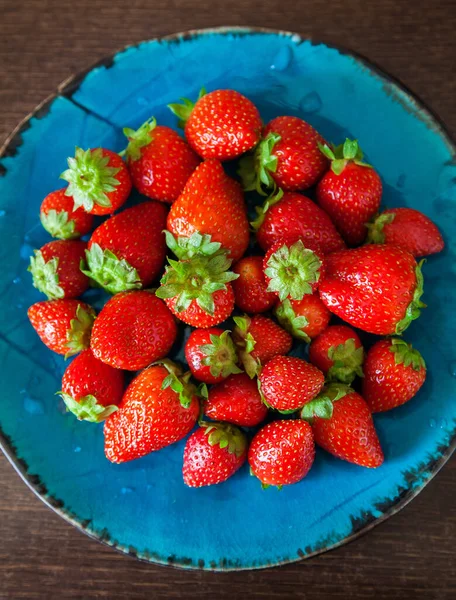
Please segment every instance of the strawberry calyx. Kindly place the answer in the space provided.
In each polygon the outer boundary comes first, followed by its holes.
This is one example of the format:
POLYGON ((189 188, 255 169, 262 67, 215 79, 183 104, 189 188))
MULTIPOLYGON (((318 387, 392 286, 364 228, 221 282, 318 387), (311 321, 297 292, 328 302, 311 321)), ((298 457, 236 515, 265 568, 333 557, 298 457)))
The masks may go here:
POLYGON ((314 417, 317 417, 325 419, 331 419, 333 412, 333 403, 354 391, 347 385, 340 383, 330 383, 324 387, 318 396, 306 404, 301 410, 300 415, 301 419, 305 420, 311 424, 312 424, 314 417))
POLYGON ((267 291, 277 293, 281 301, 290 298, 296 300, 302 300, 305 294, 313 294, 313 289, 312 285, 318 282, 320 278, 320 270, 322 263, 320 259, 314 251, 305 247, 302 241, 300 240, 290 245, 284 243, 274 252, 271 255, 266 263, 265 274, 270 280, 268 286, 267 291))
POLYGON ((180 98, 182 103, 172 103, 167 105, 173 114, 178 117, 178 126, 183 129, 191 114, 195 106, 196 102, 206 95, 206 91, 203 86, 200 91, 196 101, 193 102, 187 98, 180 98))
POLYGON ((179 260, 187 260, 197 255, 211 256, 221 249, 221 244, 218 242, 212 242, 210 234, 200 234, 199 232, 195 232, 189 237, 175 237, 169 230, 164 230, 167 246, 175 255, 179 260))
POLYGON ((327 381, 338 381, 347 384, 352 383, 356 376, 364 377, 362 366, 364 359, 364 350, 362 346, 356 348, 355 341, 353 338, 349 338, 343 343, 336 346, 331 346, 328 351, 328 358, 334 363, 327 372, 327 381))
POLYGON ((420 316, 422 308, 426 308, 426 304, 421 301, 421 297, 424 291, 424 281, 422 273, 422 266, 426 259, 422 259, 417 265, 415 269, 416 279, 416 285, 413 297, 405 312, 405 317, 396 324, 395 333, 400 336, 405 331, 412 321, 417 319, 420 316))
POLYGON ((261 207, 255 207, 257 215, 256 219, 251 222, 250 224, 254 231, 258 231, 264 221, 267 212, 269 208, 278 203, 282 198, 284 193, 282 189, 278 188, 279 189, 273 191, 267 198, 261 207))
POLYGON ((298 316, 293 309, 290 300, 287 298, 277 305, 274 312, 281 325, 292 335, 297 338, 302 340, 307 343, 311 343, 311 339, 303 329, 309 324, 309 323, 305 316, 298 316))
POLYGON ((111 293, 115 294, 124 291, 142 288, 142 283, 137 270, 124 259, 120 259, 108 249, 102 249, 98 244, 93 243, 90 248, 85 251, 86 255, 87 269, 84 263, 81 264, 81 271, 95 282, 99 286, 111 293))
POLYGON ((123 128, 123 132, 128 140, 128 144, 125 150, 119 153, 121 156, 126 155, 128 159, 135 161, 141 158, 141 148, 148 146, 151 141, 151 133, 155 128, 157 124, 156 118, 152 117, 147 120, 136 130, 127 127, 123 128))
POLYGON ((67 331, 67 345, 68 351, 65 355, 65 359, 80 352, 88 348, 90 344, 90 338, 93 325, 96 316, 94 310, 87 311, 79 304, 76 311, 76 318, 70 321, 70 327, 67 331))
POLYGON ((220 336, 211 334, 210 339, 211 343, 202 345, 198 348, 204 356, 202 360, 202 365, 210 367, 210 372, 213 377, 227 377, 231 374, 243 373, 237 365, 238 358, 235 346, 231 338, 229 330, 225 330, 220 336))
POLYGON ((99 423, 105 420, 109 416, 119 409, 119 408, 115 405, 104 406, 100 404, 95 396, 91 395, 87 395, 76 400, 71 396, 63 392, 57 392, 62 398, 68 411, 74 414, 78 420, 83 420, 94 423, 99 423))
POLYGON ((75 157, 68 157, 68 169, 61 174, 60 178, 68 182, 68 186, 65 191, 65 195, 73 197, 75 208, 83 207, 86 212, 90 212, 96 204, 103 207, 112 207, 111 202, 107 194, 114 191, 120 184, 119 180, 114 177, 120 170, 120 168, 108 166, 110 160, 110 156, 103 156, 103 152, 101 148, 84 150, 76 146, 75 157))
POLYGON ((395 217, 395 213, 391 212, 391 213, 382 214, 377 216, 373 222, 365 224, 368 230, 366 242, 367 244, 374 243, 378 243, 383 244, 385 241, 385 235, 383 230, 385 225, 393 222, 395 217))
POLYGON ((189 408, 195 396, 206 398, 207 394, 204 390, 203 386, 197 387, 191 380, 191 371, 184 373, 180 366, 168 359, 163 359, 152 364, 155 366, 162 366, 168 371, 168 375, 163 380, 161 388, 163 390, 169 388, 176 393, 183 408, 189 408))
POLYGON ((363 167, 372 168, 368 163, 363 162, 363 153, 359 145, 357 140, 351 140, 347 138, 344 143, 336 146, 318 143, 318 146, 323 155, 331 161, 331 169, 336 175, 340 175, 343 171, 348 163, 351 162, 363 167))
POLYGON ((259 143, 253 152, 240 160, 238 173, 241 178, 243 185, 245 191, 256 191, 262 195, 266 195, 263 189, 263 186, 267 188, 276 188, 275 182, 270 173, 276 172, 278 164, 278 159, 273 153, 274 146, 282 139, 277 133, 271 132, 263 139, 259 143))
POLYGON ((419 372, 422 368, 425 369, 426 365, 421 353, 412 346, 400 338, 391 338, 391 345, 389 351, 394 354, 395 362, 397 365, 401 364, 406 368, 411 366, 413 370, 419 372))
POLYGON ((233 339, 237 347, 239 359, 247 374, 252 379, 257 375, 258 375, 261 369, 261 364, 259 360, 254 358, 251 354, 254 349, 256 342, 249 330, 251 319, 246 315, 242 317, 233 317, 236 326, 233 332, 233 339))
POLYGON ((202 422, 200 425, 205 428, 205 435, 207 436, 209 445, 214 446, 218 445, 222 449, 226 449, 229 454, 234 454, 239 458, 244 454, 247 446, 247 440, 245 435, 239 428, 229 424, 221 423, 207 423, 202 422))
POLYGON ((69 216, 67 211, 62 211, 58 212, 54 209, 50 209, 47 213, 41 212, 40 215, 40 220, 43 227, 52 237, 63 239, 75 239, 80 237, 80 235, 76 229, 74 220, 68 218, 69 216))
POLYGON ((64 297, 64 290, 60 287, 59 282, 58 270, 59 258, 55 256, 46 262, 41 251, 35 249, 34 254, 30 259, 30 265, 28 268, 32 275, 33 281, 33 286, 46 295, 50 299, 59 299, 64 297))

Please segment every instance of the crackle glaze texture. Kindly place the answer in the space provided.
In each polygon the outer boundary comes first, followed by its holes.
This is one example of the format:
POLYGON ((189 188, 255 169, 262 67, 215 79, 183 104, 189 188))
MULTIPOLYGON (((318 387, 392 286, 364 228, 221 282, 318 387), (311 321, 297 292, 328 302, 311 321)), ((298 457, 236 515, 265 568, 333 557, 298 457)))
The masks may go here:
MULTIPOLYGON (((305 557, 337 545, 390 514, 420 490, 449 455, 455 432, 456 320, 452 315, 456 290, 455 177, 454 146, 435 119, 401 87, 363 61, 325 45, 303 40, 296 35, 242 31, 209 32, 147 42, 127 49, 70 84, 27 121, 5 149, 0 164, 0 207, 1 263, 0 358, 3 372, 0 424, 4 449, 30 484, 67 519, 99 539, 145 559, 190 568, 225 569, 264 567, 305 557), (45 348, 28 322, 26 312, 29 305, 44 298, 33 287, 26 269, 31 251, 51 239, 38 222, 39 205, 48 192, 61 185, 58 179, 75 147, 105 146, 120 151, 125 145, 122 127, 137 127, 153 114, 160 124, 176 128, 176 119, 165 106, 183 95, 195 99, 203 83, 208 91, 223 87, 238 89, 259 107, 264 123, 284 113, 303 117, 329 141, 340 142, 346 137, 359 138, 367 159, 382 174, 384 206, 410 206, 425 212, 443 232, 447 248, 424 265, 425 289, 423 300, 428 306, 421 318, 411 324, 404 337, 422 352, 428 367, 428 379, 414 400, 392 412, 374 416, 386 460, 379 469, 360 469, 318 450, 312 469, 303 481, 279 492, 275 489, 262 490, 257 480, 244 467, 223 485, 194 490, 184 487, 181 477, 183 441, 132 463, 113 465, 104 457, 102 426, 77 422, 54 394, 59 389, 65 361, 45 348), (388 139, 387 147, 378 141, 388 139)), ((90 289, 83 299, 99 308, 107 295, 90 289)), ((363 343, 370 346, 369 336, 363 336, 363 343)), ((183 360, 182 350, 174 355, 183 360)))

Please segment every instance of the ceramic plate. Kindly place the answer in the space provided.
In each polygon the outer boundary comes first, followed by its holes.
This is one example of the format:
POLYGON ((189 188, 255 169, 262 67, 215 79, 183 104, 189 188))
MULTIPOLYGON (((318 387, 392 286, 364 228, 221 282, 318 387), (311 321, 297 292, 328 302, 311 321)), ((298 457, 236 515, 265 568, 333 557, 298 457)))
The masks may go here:
MULTIPOLYGON (((454 447, 456 423, 456 320, 453 313, 456 294, 456 186, 455 147, 439 120, 403 86, 359 56, 288 33, 245 29, 224 29, 180 34, 131 46, 68 82, 21 124, 4 146, 0 166, 1 293, 0 298, 2 393, 0 404, 1 439, 4 452, 30 487, 64 518, 89 535, 142 559, 184 567, 221 570, 259 568, 298 560, 340 545, 390 516, 416 495, 449 457, 454 447), (369 161, 376 166, 384 181, 384 204, 388 206, 414 206, 429 215, 443 231, 447 247, 441 255, 431 258, 424 267, 426 312, 406 331, 406 337, 423 353, 428 365, 428 380, 417 397, 407 405, 375 418, 387 460, 378 470, 363 469, 338 460, 321 451, 308 477, 296 486, 264 490, 245 468, 223 485, 196 490, 184 487, 181 474, 183 442, 139 460, 116 467, 104 458, 102 427, 76 421, 56 397, 65 361, 42 346, 26 317, 27 306, 41 299, 26 271, 30 253, 49 239, 37 220, 39 205, 46 193, 60 186, 58 178, 75 146, 103 146, 119 151, 125 144, 121 130, 123 126, 136 127, 153 114, 161 124, 175 126, 175 119, 165 106, 183 95, 194 99, 203 84, 207 89, 234 88, 247 95, 258 106, 265 121, 280 114, 298 114, 317 128, 327 139, 339 142, 347 136, 360 139, 369 161)), ((90 291, 87 300, 100 303, 97 292, 90 291)))

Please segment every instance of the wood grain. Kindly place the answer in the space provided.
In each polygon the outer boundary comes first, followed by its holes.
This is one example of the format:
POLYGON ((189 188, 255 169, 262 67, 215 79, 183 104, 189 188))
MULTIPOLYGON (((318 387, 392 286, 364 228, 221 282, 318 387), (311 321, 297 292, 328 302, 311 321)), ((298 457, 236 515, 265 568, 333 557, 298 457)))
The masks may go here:
MULTIPOLYGON (((308 561, 265 571, 218 574, 183 571, 141 563, 87 538, 47 509, 24 485, 2 456, 0 462, 0 599, 93 599, 97 598, 154 599, 228 598, 279 599, 298 598, 356 600, 365 598, 447 600, 456 599, 456 501, 456 461, 454 457, 418 497, 399 514, 351 544, 308 561)), ((454 0, 437 0, 430 5, 424 1, 386 0, 374 4, 359 0, 320 1, 272 0, 227 2, 222 5, 206 0, 131 0, 127 3, 95 0, 0 0, 0 144, 12 128, 64 79, 125 44, 182 30, 221 25, 254 25, 298 31, 304 35, 354 49, 378 63, 406 83, 441 116, 455 136, 456 130, 454 59, 456 55, 456 12, 454 0)))

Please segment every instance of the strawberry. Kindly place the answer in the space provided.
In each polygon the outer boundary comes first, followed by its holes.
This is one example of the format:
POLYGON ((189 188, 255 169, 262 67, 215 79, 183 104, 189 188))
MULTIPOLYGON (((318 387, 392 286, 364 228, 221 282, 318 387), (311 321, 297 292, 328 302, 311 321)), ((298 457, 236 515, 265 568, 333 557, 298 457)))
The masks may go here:
POLYGON ((129 290, 148 286, 156 279, 163 269, 166 254, 166 245, 163 230, 166 225, 166 208, 163 204, 153 201, 149 201, 137 205, 109 218, 94 231, 89 242, 86 254, 87 269, 82 271, 99 285, 113 294, 129 290))
POLYGON ((74 299, 61 299, 35 303, 28 310, 28 316, 30 321, 43 343, 54 352, 61 354, 66 358, 82 351, 89 347, 91 331, 95 317, 95 311, 91 306, 74 299))
POLYGON ((317 290, 320 279, 324 277, 324 262, 321 249, 315 243, 309 242, 304 243, 300 239, 291 241, 279 240, 270 247, 265 256, 263 266, 266 281, 268 285, 267 291, 276 293, 281 301, 286 299, 301 300, 307 294, 311 294, 317 290))
POLYGON ((309 188, 320 179, 328 167, 328 160, 320 153, 319 144, 325 144, 324 139, 314 128, 302 119, 292 116, 280 116, 269 122, 264 129, 262 139, 252 156, 245 157, 241 162, 240 173, 246 190, 256 190, 262 193, 262 186, 269 188, 279 187, 286 191, 303 190, 309 188))
POLYGON ((370 349, 367 354, 364 367, 365 377, 363 381, 363 395, 372 412, 379 412, 386 411, 406 403, 415 396, 424 383, 426 376, 426 366, 423 358, 418 351, 401 339, 393 338, 378 341, 370 349))
POLYGON ((411 321, 419 317, 421 308, 425 306, 420 300, 423 290, 423 280, 421 269, 411 254, 401 248, 390 245, 368 245, 356 249, 341 251, 326 258, 326 274, 324 280, 320 282, 319 289, 320 297, 329 310, 350 324, 365 331, 380 335, 401 334, 409 325, 411 321))
POLYGON ((367 242, 372 243, 391 244, 402 247, 416 257, 426 256, 443 251, 444 246, 444 241, 437 227, 429 218, 419 211, 411 208, 402 207, 385 210, 384 212, 377 216, 373 223, 367 224, 368 230, 367 242))
POLYGON ((183 139, 171 128, 164 126, 157 126, 156 119, 152 118, 141 125, 137 131, 125 127, 123 131, 129 142, 125 152, 127 159, 127 163, 133 184, 139 192, 149 198, 171 204, 181 194, 188 179, 199 163, 200 159, 183 139))
POLYGON ((258 218, 251 224, 256 231, 256 240, 265 252, 279 240, 294 241, 301 239, 305 245, 315 242, 325 255, 345 248, 345 244, 327 214, 310 199, 300 194, 288 192, 283 193, 281 190, 266 200, 262 208, 257 208, 258 218))
POLYGON ((356 140, 346 139, 345 143, 335 148, 331 148, 327 145, 321 146, 321 151, 331 162, 331 167, 319 182, 316 192, 317 202, 331 218, 344 239, 348 244, 355 245, 362 243, 367 235, 366 222, 370 221, 379 209, 382 195, 382 182, 376 171, 369 165, 362 162, 363 154, 356 140))
POLYGON ((329 327, 313 340, 309 348, 309 360, 313 364, 325 374, 328 381, 337 381, 348 384, 352 383, 356 376, 363 377, 363 373, 362 366, 364 358, 364 351, 360 339, 354 330, 349 327, 342 325, 335 325, 329 327))
POLYGON ((28 269, 32 273, 34 287, 51 299, 76 298, 85 292, 89 286, 89 279, 80 269, 80 265, 84 258, 87 245, 84 241, 70 240, 60 240, 47 243, 39 250, 34 250, 35 254, 30 258, 30 265, 28 269))
POLYGON ((81 207, 87 212, 93 215, 104 215, 111 214, 126 202, 131 191, 132 185, 130 176, 126 165, 120 156, 113 151, 102 148, 84 150, 76 147, 75 156, 68 158, 68 169, 59 176, 69 183, 64 194, 73 198, 75 209, 81 207))
POLYGON ((288 331, 291 335, 308 343, 322 332, 327 327, 331 317, 331 313, 322 302, 318 294, 307 294, 300 300, 285 299, 277 304, 274 312, 282 327, 288 331))
POLYGON ((233 338, 238 348, 238 354, 246 372, 252 378, 260 372, 262 365, 264 365, 273 358, 279 355, 286 354, 290 351, 292 344, 292 339, 289 333, 284 330, 272 320, 261 315, 250 317, 246 316, 242 317, 234 317, 236 326, 233 332, 233 338))
POLYGON ((138 370, 166 356, 174 343, 177 333, 176 323, 171 313, 163 302, 156 297, 152 292, 140 290, 120 293, 114 296, 107 302, 97 317, 92 332, 91 347, 95 356, 105 363, 113 367, 130 371, 138 370))
POLYGON ((238 358, 234 344, 229 334, 229 331, 217 328, 211 328, 207 329, 197 329, 192 332, 185 345, 185 357, 193 376, 200 381, 211 384, 220 382, 227 378, 230 374, 243 372, 237 366, 238 358))
POLYGON ((268 407, 284 412, 292 412, 302 407, 318 395, 324 384, 324 374, 313 365, 300 358, 288 356, 277 356, 264 365, 259 377, 259 389, 268 407))
POLYGON ((181 440, 193 429, 199 415, 199 404, 196 387, 190 382, 190 373, 183 374, 179 367, 170 361, 165 361, 164 364, 154 365, 144 370, 131 382, 124 395, 118 410, 106 420, 104 427, 105 447, 105 455, 112 463, 121 463, 139 458, 181 440))
POLYGON ((245 427, 253 427, 259 424, 266 418, 268 411, 261 398, 256 380, 252 379, 245 373, 231 374, 227 379, 211 387, 208 393, 208 397, 205 406, 205 415, 210 418, 217 421, 223 421, 245 427))
POLYGON ((245 435, 237 428, 230 425, 218 423, 206 423, 190 436, 186 443, 183 460, 183 475, 184 483, 188 486, 197 488, 220 483, 225 481, 235 473, 245 463, 247 456, 247 441, 245 435))
POLYGON ((297 420, 284 420, 271 422, 257 432, 252 441, 248 453, 248 460, 252 474, 256 476, 261 482, 263 487, 276 486, 280 489, 284 485, 289 485, 299 482, 307 475, 313 464, 315 456, 315 445, 311 427, 306 422, 297 420))
POLYGON ((263 263, 264 257, 260 256, 247 256, 238 261, 233 267, 233 272, 239 275, 239 278, 232 283, 236 304, 239 309, 248 313, 260 313, 271 309, 277 300, 276 294, 267 291, 267 285, 263 270, 263 263))
POLYGON ((316 443, 330 453, 339 458, 358 465, 372 468, 380 466, 383 462, 384 458, 369 408, 364 399, 347 385, 334 383, 327 386, 318 397, 304 406, 301 412, 301 417, 310 422, 316 443))
POLYGON ((204 161, 199 165, 190 177, 182 193, 172 206, 168 216, 167 229, 177 237, 189 237, 195 233, 210 235, 213 242, 219 242, 230 254, 230 258, 234 261, 239 260, 246 251, 249 241, 249 227, 242 190, 238 183, 226 175, 220 162, 214 159, 204 161))
POLYGON ((99 423, 116 411, 121 401, 124 389, 124 376, 123 372, 113 368, 98 360, 93 354, 91 350, 87 349, 77 356, 66 369, 62 381, 62 390, 60 394, 66 405, 67 409, 71 412, 80 420, 99 423))
POLYGON ((65 188, 49 193, 43 201, 40 208, 40 221, 45 230, 53 237, 63 239, 76 239, 86 234, 92 229, 93 223, 93 216, 87 213, 81 208, 74 209, 74 202, 73 198, 67 195, 65 188))
POLYGON ((179 119, 179 125, 184 127, 186 139, 195 152, 204 158, 215 158, 219 160, 228 160, 236 158, 254 147, 260 140, 262 125, 261 117, 257 109, 250 100, 235 90, 217 90, 207 94, 203 88, 196 102, 183 98, 183 104, 169 104, 168 106, 179 119))

